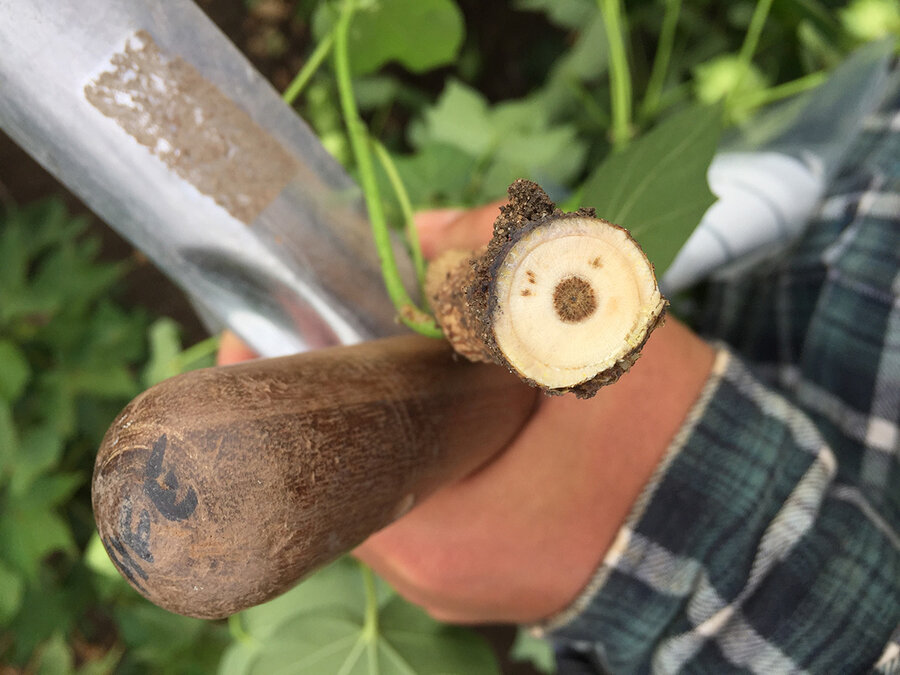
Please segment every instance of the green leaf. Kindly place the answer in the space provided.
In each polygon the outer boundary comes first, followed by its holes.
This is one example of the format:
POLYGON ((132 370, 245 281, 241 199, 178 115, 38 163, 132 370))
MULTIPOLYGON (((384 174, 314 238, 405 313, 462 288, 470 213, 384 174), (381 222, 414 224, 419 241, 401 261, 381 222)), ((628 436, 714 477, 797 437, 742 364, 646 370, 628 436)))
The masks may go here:
POLYGON ((31 376, 31 370, 25 355, 17 345, 7 340, 0 340, 0 398, 13 403, 22 393, 31 376))
POLYGON ((24 586, 22 578, 13 570, 0 561, 0 626, 5 624, 16 615, 21 605, 24 592, 24 586))
POLYGON ((13 292, 20 289, 25 282, 28 259, 25 238, 25 232, 20 214, 17 210, 13 209, 3 214, 2 227, 0 227, 0 287, 4 292, 4 305, 8 298, 14 297, 13 292))
POLYGON ((480 93, 457 81, 450 81, 434 108, 427 111, 421 123, 411 130, 411 140, 421 153, 438 148, 454 148, 470 158, 473 168, 469 175, 469 183, 462 195, 466 203, 484 201, 501 197, 514 179, 525 177, 540 181, 551 193, 566 185, 579 174, 584 164, 587 146, 579 139, 574 125, 551 121, 543 97, 533 97, 490 106, 480 93))
POLYGON ((112 562, 97 532, 94 532, 91 537, 85 550, 83 558, 86 566, 95 573, 111 579, 122 580, 122 576, 112 562))
POLYGON ((323 608, 332 607, 341 607, 349 611, 357 611, 364 602, 358 571, 352 561, 343 558, 314 574, 290 591, 269 602, 249 609, 240 614, 240 620, 245 629, 256 638, 265 639, 285 623, 296 616, 306 613, 312 614, 323 608))
POLYGON ((74 656, 70 647, 61 633, 56 632, 50 640, 45 643, 37 650, 38 664, 37 675, 67 675, 74 672, 74 656))
POLYGON ((20 503, 8 504, 0 515, 0 550, 4 550, 4 557, 14 569, 32 583, 36 583, 41 562, 46 556, 55 551, 63 551, 74 552, 76 547, 67 524, 60 516, 49 510, 24 509, 20 503))
MULTIPOLYGON (((461 203, 472 176, 476 170, 477 158, 455 146, 436 141, 425 145, 412 155, 394 158, 395 164, 414 207, 433 207, 441 205, 457 205, 461 203)), ((391 194, 386 188, 384 194, 391 194)))
POLYGON ((217 336, 208 338, 184 350, 181 349, 180 328, 176 322, 167 318, 156 320, 149 329, 150 349, 150 359, 141 376, 142 385, 147 388, 164 380, 192 369, 214 365, 214 356, 219 344, 217 336))
POLYGON ((155 321, 149 329, 150 358, 142 374, 142 382, 145 387, 149 387, 168 378, 178 374, 178 356, 181 351, 181 343, 178 324, 170 318, 162 318, 155 321))
POLYGON ((414 128, 412 132, 414 145, 420 146, 428 143, 440 143, 456 147, 475 157, 482 157, 494 147, 495 131, 489 117, 489 107, 487 101, 480 93, 456 80, 451 80, 445 88, 436 104, 424 114, 424 127, 414 128))
POLYGON ((396 596, 380 612, 378 622, 382 637, 379 647, 385 663, 391 667, 381 672, 414 673, 465 673, 473 675, 483 673, 498 673, 497 664, 487 643, 471 631, 439 623, 430 617, 421 609, 396 596), (402 664, 409 666, 410 670, 403 669, 402 664))
POLYGON ((78 421, 75 398, 70 388, 66 373, 57 369, 40 374, 36 395, 36 403, 42 419, 58 433, 62 438, 69 438, 74 432, 78 421))
MULTIPOLYGON (((464 37, 463 15, 453 0, 376 0, 362 5, 354 16, 351 26, 348 46, 350 63, 354 76, 372 73, 389 62, 396 61, 412 72, 420 73, 451 63, 455 60, 464 37)), ((336 13, 333 7, 324 4, 314 19, 315 33, 320 39, 331 29, 336 20, 336 13)))
POLYGON ((129 368, 124 365, 111 365, 104 369, 76 369, 67 373, 67 382, 71 392, 100 398, 127 399, 137 393, 138 389, 134 376, 129 368))
POLYGON ((20 610, 11 624, 11 633, 16 636, 11 655, 11 662, 24 665, 39 650, 41 643, 45 643, 58 633, 66 634, 74 627, 80 606, 77 599, 78 588, 63 588, 53 580, 53 574, 41 574, 40 584, 30 583, 26 585, 25 593, 20 610))
POLYGON ((0 398, 0 483, 6 475, 12 471, 19 451, 19 439, 10 404, 0 398))
POLYGON ((646 135, 633 142, 622 152, 612 155, 591 174, 583 186, 583 205, 595 207, 599 216, 629 229, 656 268, 657 275, 661 277, 715 198, 708 188, 706 174, 718 143, 721 127, 721 108, 694 106, 668 118, 646 135))
POLYGON ((57 464, 61 456, 63 448, 62 440, 52 427, 36 427, 28 430, 22 437, 20 444, 20 450, 10 484, 11 494, 15 497, 20 497, 24 495, 39 476, 57 464))
POLYGON ((522 661, 531 663, 537 670, 548 675, 552 675, 557 672, 556 663, 552 647, 547 641, 534 636, 527 628, 519 627, 516 638, 510 650, 510 658, 515 661, 522 661))
POLYGON ((53 473, 46 475, 42 475, 35 479, 27 493, 18 496, 17 504, 20 508, 33 511, 48 510, 60 505, 69 499, 72 495, 84 482, 84 476, 79 473, 53 473))
POLYGON ((116 607, 115 614, 121 638, 126 647, 125 659, 139 672, 164 673, 175 675, 186 674, 205 675, 214 671, 221 658, 227 633, 224 627, 220 624, 173 614, 142 601, 131 606, 116 607))
POLYGON ((492 675, 498 672, 492 652, 481 638, 466 630, 442 625, 394 594, 380 580, 366 592, 359 564, 343 559, 321 571, 281 598, 242 613, 238 639, 227 651, 219 670, 220 675, 266 674, 276 672, 296 674, 341 673, 348 675, 405 675, 459 673, 470 675, 492 675), (373 625, 367 624, 366 615, 376 611, 377 619, 373 625))

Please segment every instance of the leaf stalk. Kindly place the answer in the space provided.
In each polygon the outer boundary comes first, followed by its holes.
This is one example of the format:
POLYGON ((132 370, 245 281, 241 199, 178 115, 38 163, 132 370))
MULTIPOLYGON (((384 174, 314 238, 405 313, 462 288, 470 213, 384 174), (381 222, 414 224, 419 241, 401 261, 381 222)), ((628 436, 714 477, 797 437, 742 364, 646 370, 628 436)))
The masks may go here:
POLYGON ((612 126, 611 133, 614 150, 621 150, 628 144, 633 134, 631 121, 632 113, 632 85, 624 39, 624 23, 621 5, 621 0, 597 0, 603 16, 608 42, 610 61, 610 78, 612 113, 612 126))
POLYGON ((681 0, 665 0, 665 10, 659 39, 651 73, 641 106, 640 114, 643 119, 648 119, 654 116, 660 107, 661 97, 674 47, 674 40, 681 9, 681 0))
POLYGON ((390 234, 384 212, 370 147, 368 132, 360 116, 353 91, 348 49, 349 29, 358 4, 354 0, 345 0, 334 30, 334 63, 340 103, 365 200, 385 284, 389 296, 398 311, 400 320, 413 330, 429 337, 441 337, 442 333, 431 316, 413 303, 404 286, 393 252, 390 234))

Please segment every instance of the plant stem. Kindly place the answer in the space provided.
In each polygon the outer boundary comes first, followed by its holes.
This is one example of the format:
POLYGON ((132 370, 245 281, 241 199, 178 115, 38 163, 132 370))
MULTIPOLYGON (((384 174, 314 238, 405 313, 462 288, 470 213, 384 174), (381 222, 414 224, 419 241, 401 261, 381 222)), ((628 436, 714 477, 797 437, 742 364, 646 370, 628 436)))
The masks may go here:
POLYGON ((352 150, 355 158, 385 284, 389 297, 398 310, 400 320, 415 331, 430 337, 441 337, 442 333, 431 316, 415 306, 404 287, 393 253, 390 235, 381 200, 370 149, 367 130, 360 116, 353 92, 348 52, 348 41, 349 29, 356 6, 355 0, 345 0, 335 28, 334 61, 340 103, 352 150))
POLYGON ((828 73, 822 70, 778 85, 749 95, 739 99, 738 104, 745 109, 757 108, 808 91, 817 87, 828 79, 828 73))
POLYGON ((659 109, 662 90, 664 85, 674 45, 674 40, 681 8, 681 0, 665 0, 666 7, 650 77, 641 107, 641 116, 645 119, 652 117, 659 109))
POLYGON ((368 566, 360 562, 359 564, 363 579, 366 600, 364 620, 361 634, 361 638, 366 645, 370 672, 377 672, 377 646, 379 634, 378 615, 378 605, 374 574, 368 566))
POLYGON ((334 30, 332 30, 326 36, 316 47, 301 69, 294 78, 283 94, 283 99, 289 104, 293 104, 303 89, 327 57, 334 43, 334 30))
POLYGON ((219 349, 220 338, 217 334, 201 341, 182 351, 176 358, 176 368, 178 373, 183 372, 192 364, 215 353, 219 349))
POLYGON ((605 108, 598 104, 584 85, 574 77, 566 82, 573 94, 577 97, 591 121, 604 129, 610 127, 610 118, 608 113, 605 108))
POLYGON ((824 71, 817 71, 791 81, 754 93, 743 98, 738 101, 742 108, 750 109, 769 104, 812 89, 820 85, 827 80, 828 73, 824 71))
POLYGON ((726 98, 725 105, 726 110, 733 108, 733 100, 744 78, 749 71, 752 59, 756 51, 762 31, 774 0, 758 0, 753 13, 738 59, 739 68, 736 82, 726 98))
POLYGON ((614 149, 621 150, 628 144, 632 135, 631 119, 632 109, 632 87, 624 40, 624 28, 621 9, 621 0, 596 0, 602 13, 607 36, 610 60, 610 78, 612 113, 612 127, 611 132, 614 149))
POLYGON ((390 154, 381 142, 376 139, 372 138, 372 144, 376 155, 387 175, 399 204, 403 216, 405 233, 410 253, 417 276, 420 289, 424 289, 426 265, 421 249, 412 206, 408 193, 390 154))
POLYGON ((254 640, 253 636, 248 633, 243 626, 240 618, 240 614, 234 614, 229 616, 227 621, 229 632, 232 638, 237 642, 247 645, 253 644, 254 640))

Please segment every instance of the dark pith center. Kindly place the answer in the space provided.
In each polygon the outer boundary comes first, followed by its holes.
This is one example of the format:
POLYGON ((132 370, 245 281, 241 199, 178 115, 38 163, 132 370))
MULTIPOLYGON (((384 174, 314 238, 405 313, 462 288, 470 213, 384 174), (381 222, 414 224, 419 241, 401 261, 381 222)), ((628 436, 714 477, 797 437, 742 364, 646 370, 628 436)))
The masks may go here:
POLYGON ((580 277, 573 276, 562 280, 557 285, 553 294, 554 307, 560 319, 567 323, 577 323, 586 319, 594 313, 597 308, 597 303, 594 291, 590 284, 580 277))

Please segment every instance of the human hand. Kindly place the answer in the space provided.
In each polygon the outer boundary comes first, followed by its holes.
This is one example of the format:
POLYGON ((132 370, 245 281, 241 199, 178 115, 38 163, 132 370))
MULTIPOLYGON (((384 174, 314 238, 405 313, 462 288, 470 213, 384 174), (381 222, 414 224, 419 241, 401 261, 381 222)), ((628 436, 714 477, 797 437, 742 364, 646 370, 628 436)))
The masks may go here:
MULTIPOLYGON (((532 622, 562 610, 583 588, 613 542, 616 533, 703 386, 713 361, 712 348, 671 318, 650 337, 637 364, 614 386, 603 389, 591 400, 577 400, 572 396, 542 397, 533 414, 511 444, 475 473, 439 490, 400 519, 371 537, 354 552, 408 599, 422 606, 437 619, 459 623, 532 622)), ((451 248, 473 249, 488 241, 497 211, 497 203, 469 211, 433 211, 418 215, 422 251, 430 259, 451 248)), ((235 337, 224 337, 219 362, 232 363, 252 355, 235 337)))

